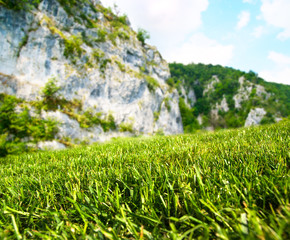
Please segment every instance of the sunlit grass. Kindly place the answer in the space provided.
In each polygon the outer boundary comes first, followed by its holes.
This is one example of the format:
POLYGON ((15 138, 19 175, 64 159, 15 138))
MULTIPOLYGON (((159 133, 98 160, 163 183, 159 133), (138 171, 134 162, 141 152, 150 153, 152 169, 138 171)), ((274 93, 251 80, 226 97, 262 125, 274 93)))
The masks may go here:
POLYGON ((148 139, 132 139, 118 140, 104 144, 69 150, 12 156, 0 159, 0 238, 13 239, 23 239, 32 238, 51 239, 185 239, 195 238, 208 239, 290 239, 289 170, 290 153, 289 149, 290 121, 286 120, 280 124, 234 130, 223 130, 218 132, 164 137, 155 137, 148 139))

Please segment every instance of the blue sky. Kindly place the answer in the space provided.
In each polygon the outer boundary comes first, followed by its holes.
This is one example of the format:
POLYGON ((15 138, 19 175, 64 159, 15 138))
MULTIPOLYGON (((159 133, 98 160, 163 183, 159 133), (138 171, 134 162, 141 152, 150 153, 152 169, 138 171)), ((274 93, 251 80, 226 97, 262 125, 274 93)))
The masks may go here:
POLYGON ((216 64, 233 67, 245 71, 252 70, 268 81, 290 84, 290 0, 144 0, 103 0, 102 3, 106 6, 110 6, 114 9, 114 3, 118 6, 117 11, 128 15, 132 25, 135 30, 139 27, 144 28, 150 33, 151 37, 148 43, 156 46, 164 58, 169 62, 195 63, 216 64))

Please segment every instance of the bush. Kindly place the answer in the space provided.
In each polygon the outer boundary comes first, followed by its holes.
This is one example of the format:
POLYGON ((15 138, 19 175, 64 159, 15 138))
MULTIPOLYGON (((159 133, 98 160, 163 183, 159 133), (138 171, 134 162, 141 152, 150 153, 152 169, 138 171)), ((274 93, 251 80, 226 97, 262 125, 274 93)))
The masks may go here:
POLYGON ((6 146, 6 144, 7 134, 1 134, 0 137, 0 157, 3 157, 7 155, 8 153, 6 146))
POLYGON ((179 106, 182 119, 182 123, 184 128, 184 132, 187 133, 191 133, 193 132, 200 127, 198 122, 193 113, 194 110, 188 107, 185 102, 184 99, 180 97, 179 100, 179 106))
POLYGON ((133 127, 133 123, 122 123, 119 125, 120 131, 121 132, 129 132, 133 133, 134 132, 133 127))
POLYGON ((46 110, 56 110, 61 101, 58 92, 60 89, 56 84, 57 81, 56 78, 52 78, 50 79, 49 79, 42 91, 43 103, 43 104, 44 105, 40 106, 46 110))
POLYGON ((0 140, 0 156, 4 156, 8 154, 16 154, 25 151, 29 150, 27 146, 27 142, 33 142, 35 143, 39 141, 52 140, 57 132, 57 122, 50 120, 44 120, 39 117, 34 117, 30 116, 28 108, 23 100, 17 99, 16 97, 8 95, 0 94, 0 133, 1 131, 0 140), (15 111, 16 106, 22 106, 19 110, 15 111))
POLYGON ((76 56, 80 58, 83 52, 83 48, 82 50, 81 46, 83 43, 82 37, 78 35, 73 35, 68 38, 65 38, 64 41, 65 47, 64 51, 64 55, 66 58, 70 58, 72 59, 76 56))
POLYGON ((17 11, 22 10, 29 10, 33 8, 38 6, 41 1, 42 0, 1 0, 0 3, 0 5, 2 5, 7 8, 10 9, 17 11))
POLYGON ((147 85, 149 89, 149 91, 154 92, 159 86, 160 88, 160 86, 157 80, 154 78, 150 76, 146 76, 145 78, 147 83, 147 85))
POLYGON ((143 45, 144 45, 146 40, 149 39, 150 39, 150 34, 145 30, 141 28, 139 28, 137 34, 137 38, 142 44, 143 45))
POLYGON ((266 124, 270 124, 275 123, 275 120, 272 114, 271 113, 267 113, 262 119, 260 123, 262 125, 266 124))

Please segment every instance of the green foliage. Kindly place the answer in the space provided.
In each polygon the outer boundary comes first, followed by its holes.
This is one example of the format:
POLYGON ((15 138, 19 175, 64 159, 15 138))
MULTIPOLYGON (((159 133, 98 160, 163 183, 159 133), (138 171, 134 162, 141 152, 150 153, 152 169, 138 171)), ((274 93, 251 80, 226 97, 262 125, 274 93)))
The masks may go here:
POLYGON ((53 101, 53 99, 58 97, 58 92, 60 89, 61 88, 56 85, 57 80, 56 78, 53 78, 49 79, 42 91, 42 95, 46 100, 47 101, 53 101))
POLYGON ((2 5, 7 8, 10 9, 17 11, 22 10, 31 10, 33 8, 37 7, 42 0, 1 0, 0 2, 0 6, 2 5))
POLYGON ((97 7, 100 12, 103 13, 104 17, 109 21, 112 21, 113 20, 115 16, 111 8, 112 7, 109 7, 107 8, 100 4, 98 4, 97 7))
POLYGON ((125 13, 124 15, 120 16, 117 17, 117 21, 124 25, 127 25, 127 16, 125 13))
POLYGON ((17 53, 17 57, 19 57, 20 53, 22 48, 27 44, 29 36, 28 35, 27 33, 22 39, 22 40, 19 45, 17 53))
POLYGON ((130 36, 128 32, 121 30, 120 29, 117 33, 119 38, 125 40, 129 40, 130 38, 130 36))
POLYGON ((105 42, 106 41, 106 37, 108 33, 107 32, 105 29, 100 29, 102 28, 98 29, 98 40, 96 41, 101 42, 105 42))
POLYGON ((171 109, 170 102, 170 98, 169 97, 165 97, 167 98, 163 98, 165 99, 163 100, 165 104, 165 106, 169 113, 171 109))
POLYGON ((270 124, 275 123, 275 120, 272 114, 271 113, 267 113, 262 119, 260 123, 260 124, 264 125, 265 124, 270 124))
POLYGON ((101 125, 101 126, 105 132, 109 131, 110 130, 116 130, 117 127, 116 126, 114 117, 110 114, 105 118, 103 118, 101 117, 102 113, 95 113, 95 114, 90 110, 88 110, 83 113, 84 114, 79 115, 79 120, 78 118, 81 127, 84 128, 89 128, 94 126, 95 125, 101 125))
POLYGON ((64 51, 64 55, 66 58, 75 59, 75 57, 81 57, 81 56, 84 51, 81 47, 81 46, 83 43, 82 37, 78 35, 73 35, 68 38, 64 38, 64 43, 65 47, 64 51))
MULTIPOLYGON (((130 34, 131 30, 127 24, 127 15, 123 15, 119 16, 119 14, 114 14, 111 8, 106 8, 101 5, 97 5, 97 7, 98 11, 102 12, 106 20, 109 22, 110 26, 110 33, 105 33, 107 34, 110 41, 115 45, 116 45, 116 38, 118 38, 126 40, 130 39, 130 34)), ((105 40, 105 37, 100 39, 105 40)))
POLYGON ((102 73, 104 73, 106 69, 108 63, 111 63, 111 59, 102 59, 100 63, 100 69, 102 73))
POLYGON ((183 80, 186 88, 192 88, 195 92, 197 100, 207 98, 206 100, 202 100, 198 103, 199 105, 197 108, 199 113, 208 114, 208 109, 211 104, 214 104, 218 101, 222 100, 224 95, 228 101, 230 99, 229 107, 232 109, 234 108, 234 103, 232 99, 237 92, 239 85, 238 79, 245 74, 241 71, 232 68, 224 67, 219 65, 213 66, 215 65, 193 64, 185 65, 176 63, 169 64, 172 77, 170 80, 171 84, 181 84, 180 80, 183 80), (208 96, 203 96, 203 92, 206 86, 212 79, 214 75, 218 76, 220 82, 214 84, 214 91, 210 92, 208 96))
POLYGON ((139 28, 137 32, 137 39, 144 45, 146 40, 149 39, 150 39, 150 34, 145 30, 141 28, 139 28))
MULTIPOLYGON (((265 82, 263 79, 259 78, 257 74, 252 71, 247 73, 227 67, 223 67, 219 65, 213 66, 215 65, 193 64, 185 65, 177 63, 170 63, 171 78, 166 81, 170 86, 175 87, 180 90, 181 84, 185 88, 194 90, 197 100, 192 110, 195 117, 201 114, 209 119, 212 124, 219 128, 222 127, 234 128, 243 126, 251 108, 256 107, 262 107, 269 113, 285 117, 290 114, 290 86, 286 85, 265 82), (242 107, 239 109, 235 109, 235 103, 233 98, 240 86, 238 79, 243 76, 244 76, 250 86, 251 83, 263 86, 267 92, 271 94, 270 97, 265 95, 259 96, 258 97, 256 88, 253 88, 248 100, 242 102, 242 107), (220 114, 219 120, 216 121, 210 117, 210 113, 211 109, 215 108, 216 103, 220 103, 224 97, 226 99, 229 109, 227 113, 220 114), (214 84, 212 90, 203 95, 204 91, 214 75, 216 75, 220 81, 220 82, 214 84)), ((266 123, 273 122, 273 119, 263 119, 262 123, 266 123)), ((181 96, 181 91, 178 92, 181 96)))
POLYGON ((147 85, 149 89, 149 91, 154 92, 159 86, 160 88, 160 86, 157 80, 154 78, 148 75, 147 76, 146 74, 145 79, 147 83, 147 85))
POLYGON ((156 133, 154 134, 157 136, 165 136, 163 129, 158 129, 156 133))
POLYGON ((100 62, 102 58, 106 57, 105 56, 105 54, 102 50, 98 49, 93 49, 93 57, 98 61, 96 62, 100 62))
POLYGON ((120 62, 119 61, 115 61, 115 62, 118 66, 120 70, 120 71, 125 72, 126 70, 126 66, 120 62))
POLYGON ((182 118, 182 122, 185 134, 186 133, 190 133, 195 131, 200 128, 197 120, 194 115, 193 111, 194 110, 187 106, 183 98, 180 97, 179 100, 179 105, 180 113, 182 118))
POLYGON ((174 79, 172 78, 168 78, 167 81, 166 81, 169 86, 174 87, 175 85, 174 79))
POLYGON ((3 157, 7 155, 8 154, 7 145, 6 147, 7 143, 7 134, 1 134, 0 137, 0 157, 3 157))
POLYGON ((115 120, 113 116, 114 115, 109 114, 106 118, 106 119, 101 122, 101 125, 103 129, 105 132, 111 130, 116 130, 117 128, 116 123, 115 125, 115 120))
POLYGON ((1 195, 0 208, 0 238, 5 239, 162 239, 289 239, 289 158, 288 153, 290 124, 289 120, 278 124, 235 130, 189 135, 158 137, 143 139, 124 139, 93 146, 61 151, 11 156, 0 160, 1 195))
POLYGON ((246 117, 247 117, 247 114, 242 114, 243 112, 232 111, 230 110, 229 112, 225 113, 224 119, 225 119, 227 129, 228 128, 236 128, 244 126, 246 117))
MULTIPOLYGON (((85 3, 89 4, 89 0, 57 0, 64 9, 69 16, 71 16, 76 17, 76 13, 79 12, 80 9, 82 9, 84 3, 85 3)), ((90 8, 91 6, 94 10, 94 8, 90 3, 90 8)))
POLYGON ((44 120, 39 117, 32 117, 29 113, 28 108, 23 101, 13 96, 8 95, 0 94, 0 130, 1 134, 0 141, 0 155, 14 154, 29 150, 26 143, 31 142, 35 143, 43 140, 52 140, 57 132, 57 122, 50 120, 44 120), (23 107, 19 110, 15 111, 16 106, 20 107, 22 103, 23 107))
POLYGON ((98 39, 90 35, 86 35, 86 32, 82 32, 81 34, 82 38, 82 41, 88 46, 94 48, 94 43, 97 43, 98 41, 98 39))
POLYGON ((61 106, 64 100, 61 97, 60 99, 59 93, 60 87, 56 86, 57 80, 56 78, 50 78, 42 90, 42 93, 43 101, 39 103, 38 107, 43 109, 46 110, 56 110, 60 104, 61 106))
POLYGON ((129 132, 134 133, 133 127, 133 123, 124 123, 124 122, 120 124, 119 127, 120 132, 129 132))
POLYGON ((154 122, 158 121, 158 120, 160 116, 160 111, 156 111, 153 113, 154 117, 154 122))

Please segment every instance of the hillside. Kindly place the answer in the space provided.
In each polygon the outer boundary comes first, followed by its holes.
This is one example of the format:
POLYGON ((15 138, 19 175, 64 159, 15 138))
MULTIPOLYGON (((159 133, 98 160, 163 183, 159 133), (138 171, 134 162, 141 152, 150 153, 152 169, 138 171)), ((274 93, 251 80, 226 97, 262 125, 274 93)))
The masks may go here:
MULTIPOLYGON (((130 27, 130 23, 126 15, 117 15, 112 9, 103 7, 100 1, 96 0, 71 1, 65 0, 37 0, 17 1, 5 0, 0 2, 0 113, 2 118, 0 122, 1 138, 18 144, 20 148, 63 148, 72 144, 87 143, 106 140, 113 137, 144 134, 151 135, 156 133, 175 134, 183 131, 178 104, 178 91, 171 91, 165 81, 170 77, 168 65, 156 48, 146 44, 146 32, 142 31, 136 32, 130 27)), ((9 147, 8 151, 13 152, 9 147)))
POLYGON ((112 142, 83 148, 50 152, 43 152, 0 158, 0 239, 7 239, 127 239, 289 239, 290 214, 289 201, 289 149, 290 123, 288 119, 277 124, 189 135, 158 137, 147 139, 131 139, 112 142))
POLYGON ((199 64, 193 64, 185 65, 173 62, 170 66, 171 78, 167 81, 169 85, 178 89, 180 97, 179 104, 185 131, 190 132, 200 128, 216 129, 217 128, 233 128, 259 124, 272 123, 290 115, 290 86, 286 85, 266 82, 251 71, 247 73, 227 67, 199 64))

